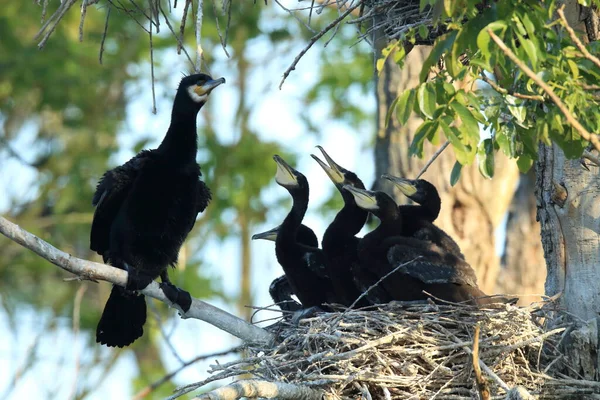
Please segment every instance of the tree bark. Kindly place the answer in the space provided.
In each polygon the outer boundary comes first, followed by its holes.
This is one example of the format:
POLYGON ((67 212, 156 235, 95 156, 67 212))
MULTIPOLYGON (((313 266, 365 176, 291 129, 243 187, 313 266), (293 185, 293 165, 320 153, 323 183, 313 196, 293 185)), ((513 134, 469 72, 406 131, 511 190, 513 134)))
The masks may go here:
MULTIPOLYGON (((422 177, 437 186, 442 202, 442 209, 436 223, 458 242, 467 260, 476 271, 481 289, 490 294, 494 292, 500 267, 500 261, 495 249, 495 230, 501 222, 511 202, 518 177, 518 170, 515 162, 499 155, 496 158, 496 172, 493 180, 487 180, 481 176, 476 165, 464 167, 458 184, 452 188, 449 183, 450 173, 456 159, 451 149, 446 149, 422 177)), ((404 126, 400 126, 396 118, 392 116, 386 128, 385 117, 391 103, 403 90, 416 86, 423 62, 429 53, 430 47, 416 46, 408 55, 403 69, 399 68, 390 56, 377 79, 377 132, 375 150, 376 178, 385 173, 414 178, 439 147, 426 142, 424 149, 424 159, 409 157, 408 150, 416 129, 422 121, 418 118, 412 116, 404 126)), ((375 188, 390 192, 393 190, 388 183, 378 181, 375 188)), ((396 192, 396 197, 399 202, 406 202, 405 197, 396 192)), ((381 55, 382 43, 377 46, 377 56, 381 55)))

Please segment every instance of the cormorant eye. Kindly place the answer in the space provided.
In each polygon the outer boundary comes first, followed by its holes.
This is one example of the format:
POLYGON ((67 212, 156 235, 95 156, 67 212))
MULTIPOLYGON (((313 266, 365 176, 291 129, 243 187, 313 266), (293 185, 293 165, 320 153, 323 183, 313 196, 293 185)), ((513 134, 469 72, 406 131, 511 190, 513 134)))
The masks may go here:
POLYGON ((201 86, 206 82, 203 80, 198 80, 196 84, 197 86, 201 86))

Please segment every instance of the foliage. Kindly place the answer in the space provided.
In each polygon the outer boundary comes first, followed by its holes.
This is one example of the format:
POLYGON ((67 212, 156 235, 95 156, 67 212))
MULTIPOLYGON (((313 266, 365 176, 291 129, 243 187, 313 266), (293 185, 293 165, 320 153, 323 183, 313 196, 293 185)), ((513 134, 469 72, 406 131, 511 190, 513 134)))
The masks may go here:
MULTIPOLYGON (((494 155, 497 150, 516 160, 521 171, 527 171, 537 157, 538 143, 557 143, 569 158, 580 157, 588 143, 572 125, 565 123, 564 115, 543 89, 525 74, 491 38, 489 30, 498 36, 512 52, 549 85, 567 107, 569 111, 588 131, 597 132, 600 127, 600 114, 586 111, 598 108, 599 99, 594 89, 600 77, 600 69, 579 50, 557 17, 558 1, 552 0, 543 2, 531 0, 488 2, 483 5, 477 0, 450 1, 440 0, 421 0, 421 10, 433 6, 435 16, 434 25, 445 25, 445 33, 437 38, 421 72, 419 85, 400 94, 390 109, 390 115, 395 115, 403 125, 413 112, 424 120, 417 131, 410 152, 421 156, 424 140, 434 141, 443 135, 453 147, 457 162, 452 174, 454 183, 459 177, 461 165, 468 165, 478 160, 480 172, 487 177, 492 177, 494 172, 494 155), (480 130, 489 132, 490 138, 482 140, 480 130)), ((408 32, 402 40, 412 43, 425 32, 417 27, 408 32)), ((599 44, 595 42, 586 46, 592 54, 597 53, 599 44)), ((398 47, 398 43, 391 43, 387 52, 398 47)), ((397 62, 403 63, 403 52, 397 62)))

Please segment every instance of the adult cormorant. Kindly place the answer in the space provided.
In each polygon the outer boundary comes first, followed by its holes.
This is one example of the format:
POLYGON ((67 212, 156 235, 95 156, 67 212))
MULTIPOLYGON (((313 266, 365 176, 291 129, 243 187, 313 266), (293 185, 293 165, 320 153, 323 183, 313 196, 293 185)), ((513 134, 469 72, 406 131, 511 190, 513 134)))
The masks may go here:
POLYGON ((383 192, 373 192, 348 186, 344 187, 354 195, 357 205, 369 211, 381 220, 380 225, 360 241, 358 250, 360 265, 356 276, 365 285, 364 290, 376 284, 367 295, 371 302, 384 303, 394 300, 408 301, 425 299, 429 297, 424 291, 440 299, 453 302, 468 301, 477 304, 485 304, 495 302, 488 298, 479 298, 486 295, 477 287, 475 275, 468 263, 431 242, 402 236, 402 217, 398 207, 392 198, 383 192))
POLYGON ((285 273, 288 278, 290 286, 304 307, 318 307, 325 303, 335 302, 331 281, 326 277, 324 263, 324 255, 320 249, 302 244, 296 240, 299 227, 300 227, 308 206, 309 194, 309 185, 305 176, 290 166, 279 156, 275 154, 274 159, 277 165, 276 182, 291 194, 293 201, 293 207, 282 223, 279 228, 276 240, 276 256, 285 273))
POLYGON ((167 267, 176 265, 179 250, 195 221, 198 213, 205 209, 211 198, 210 191, 201 179, 200 168, 196 162, 197 142, 196 116, 213 89, 225 82, 224 78, 214 80, 206 74, 195 74, 183 78, 179 85, 174 101, 170 125, 162 142, 157 149, 142 151, 126 163, 105 173, 98 184, 92 203, 96 208, 91 229, 90 248, 102 256, 105 262, 129 272, 126 289, 114 285, 97 327, 96 341, 111 347, 121 347, 129 345, 143 334, 143 328, 146 318, 145 298, 133 291, 145 288, 153 279, 161 276, 162 288, 172 301, 177 302, 186 312, 191 304, 191 298, 187 292, 180 291, 168 282, 167 267))
MULTIPOLYGON (((326 267, 338 301, 346 306, 351 306, 361 293, 354 279, 353 271, 358 264, 358 244, 360 239, 356 237, 366 222, 368 212, 357 206, 351 193, 344 189, 344 185, 349 185, 361 189, 366 189, 363 183, 356 174, 338 165, 325 151, 321 146, 317 146, 325 158, 326 164, 315 155, 311 155, 325 171, 340 193, 344 201, 344 205, 324 233, 322 245, 326 260, 326 267)), ((360 307, 369 305, 366 299, 360 299, 356 306, 360 307)))
MULTIPOLYGON (((286 275, 283 275, 273 280, 269 287, 269 293, 274 302, 284 311, 289 311, 294 312, 303 308, 302 305, 295 301, 292 297, 294 293, 291 287, 288 279, 286 275)), ((313 230, 303 224, 301 224, 297 232, 296 239, 297 242, 309 247, 318 248, 318 239, 313 230)), ((279 225, 271 230, 253 235, 252 240, 262 239, 275 242, 279 229, 279 225)))
POLYGON ((440 213, 441 207, 441 200, 438 192, 434 185, 423 179, 418 179, 414 180, 397 177, 387 174, 383 174, 382 178, 389 180, 406 196, 417 204, 415 205, 403 205, 399 206, 403 227, 402 236, 412 237, 432 242, 447 251, 464 260, 464 257, 459 246, 447 233, 433 223, 440 213))

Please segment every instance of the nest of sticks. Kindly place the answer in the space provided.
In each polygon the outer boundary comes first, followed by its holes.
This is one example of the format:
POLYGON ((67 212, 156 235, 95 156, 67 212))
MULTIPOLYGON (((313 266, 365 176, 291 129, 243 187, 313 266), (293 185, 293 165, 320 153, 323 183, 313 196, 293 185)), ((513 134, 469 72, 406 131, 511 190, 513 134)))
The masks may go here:
POLYGON ((249 347, 246 358, 223 364, 211 365, 211 378, 194 386, 198 387, 217 380, 251 374, 257 380, 286 383, 321 390, 326 399, 476 399, 486 388, 492 399, 510 398, 517 389, 522 399, 528 396, 544 399, 584 398, 588 395, 600 393, 600 383, 569 378, 564 372, 568 367, 558 345, 569 333, 569 324, 546 327, 548 312, 555 312, 552 302, 526 307, 518 307, 504 304, 494 309, 479 309, 469 305, 412 304, 392 303, 370 309, 333 312, 302 320, 297 326, 283 320, 269 328, 278 336, 278 343, 271 347, 249 347))

